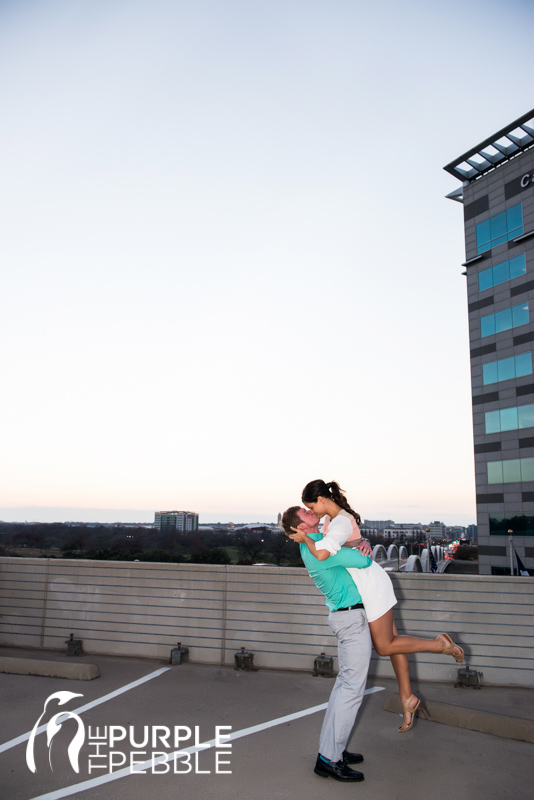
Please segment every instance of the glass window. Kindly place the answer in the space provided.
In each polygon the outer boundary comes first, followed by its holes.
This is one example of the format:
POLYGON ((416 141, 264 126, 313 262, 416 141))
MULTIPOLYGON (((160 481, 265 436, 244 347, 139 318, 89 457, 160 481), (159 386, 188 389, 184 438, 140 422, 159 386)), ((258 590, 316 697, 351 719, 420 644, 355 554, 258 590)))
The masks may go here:
POLYGON ((482 253, 519 235, 523 232, 522 211, 522 205, 520 203, 488 219, 476 226, 477 253, 482 253))
POLYGON ((528 301, 504 310, 480 318, 481 338, 505 331, 529 323, 529 310, 528 301))
POLYGON ((506 408, 485 413, 485 432, 488 434, 534 427, 534 403, 522 406, 506 408))
POLYGON ((486 385, 532 374, 532 354, 528 352, 516 356, 487 363, 482 365, 483 379, 483 384, 486 385))
POLYGON ((501 431, 518 430, 518 411, 517 407, 514 408, 500 409, 500 427, 501 431))
POLYGON ((485 434, 498 433, 501 431, 500 424, 500 412, 498 409, 497 411, 485 412, 485 434))
POLYGON ((521 466, 520 459, 509 459, 502 462, 503 466, 503 483, 521 482, 521 466))
POLYGON ((509 260, 510 279, 516 278, 526 274, 526 257, 524 253, 509 260))
POLYGON ((534 481, 534 458, 524 458, 522 459, 512 459, 500 461, 487 462, 487 468, 488 484, 507 483, 534 481))
POLYGON ((518 230, 522 227, 523 223, 522 214, 522 206, 520 202, 506 211, 507 225, 507 231, 512 234, 509 238, 519 234, 518 230))
POLYGON ((515 377, 520 377, 532 374, 532 358, 531 353, 525 353, 514 357, 515 367, 515 377))
POLYGON ((490 221, 486 220, 476 226, 477 252, 480 253, 492 248, 490 242, 491 238, 490 229, 490 221))
POLYGON ((511 327, 517 327, 524 324, 528 324, 529 320, 528 303, 526 302, 515 306, 511 309, 512 313, 512 323, 511 327))
MULTIPOLYGON (((492 383, 499 382, 499 380, 504 380, 508 378, 499 379, 498 374, 498 366, 499 362, 495 361, 483 365, 482 369, 483 371, 483 385, 487 385, 492 383)), ((506 361, 510 361, 513 359, 506 359, 506 361)), ((513 374, 508 377, 514 377, 513 374)))
POLYGON ((490 534, 497 535, 501 535, 508 534, 508 530, 512 530, 515 535, 534 535, 534 516, 528 515, 518 515, 513 517, 499 516, 490 517, 489 524, 490 534))
POLYGON ((492 287, 526 274, 526 257, 524 253, 489 268, 481 271, 478 276, 479 286, 479 291, 483 291, 492 287))
POLYGON ((518 407, 518 425, 519 429, 523 429, 527 428, 534 427, 534 404, 530 404, 518 407))
POLYGON ((494 285, 503 283, 509 280, 510 274, 509 262, 502 262, 492 268, 493 277, 493 281, 494 285))
POLYGON ((478 274, 478 281, 479 291, 483 291, 490 288, 494 286, 493 272, 493 268, 489 268, 482 271, 478 274))
POLYGON ((491 218, 490 219, 490 237, 492 241, 499 239, 505 236, 507 232, 507 218, 506 211, 491 218))
POLYGON ((508 330, 514 327, 513 322, 513 317, 512 308, 509 308, 495 313, 495 332, 498 333, 508 330))
POLYGON ((500 362, 497 362, 498 368, 498 380, 502 381, 516 376, 515 371, 514 357, 510 358, 501 360, 500 362))
POLYGON ((483 317, 482 316, 480 321, 481 331, 481 337, 483 338, 490 335, 494 335, 496 333, 495 320, 495 314, 491 314, 483 317))
POLYGON ((497 461, 493 462, 487 462, 487 468, 488 484, 494 484, 503 482, 503 474, 502 461, 497 461))

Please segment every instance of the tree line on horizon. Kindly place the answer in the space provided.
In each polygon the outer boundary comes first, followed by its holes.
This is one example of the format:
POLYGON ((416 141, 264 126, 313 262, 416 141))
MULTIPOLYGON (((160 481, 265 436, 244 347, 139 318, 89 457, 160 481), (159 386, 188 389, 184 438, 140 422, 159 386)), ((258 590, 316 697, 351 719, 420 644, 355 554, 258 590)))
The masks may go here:
MULTIPOLYGON (((281 566, 303 566, 298 545, 290 540, 283 531, 270 528, 233 531, 198 531, 187 533, 164 531, 140 526, 72 525, 68 523, 12 523, 0 522, 0 556, 23 556, 27 555, 51 558, 62 558, 183 563, 251 565, 258 562, 272 563, 281 566)), ((463 546, 455 552, 453 558, 461 560, 477 560, 477 548, 463 546)), ((371 544, 387 544, 381 535, 369 536, 371 544)), ((408 544, 409 551, 419 552, 418 546, 408 544)))
POLYGON ((273 530, 267 527, 255 531, 243 529, 237 532, 213 531, 198 531, 187 533, 172 531, 161 531, 144 527, 92 525, 71 525, 67 523, 10 523, 0 522, 0 556, 15 556, 36 555, 36 549, 40 557, 163 562, 186 563, 232 564, 237 556, 237 564, 250 565, 261 560, 281 566, 302 566, 298 545, 290 540, 283 531, 273 530))

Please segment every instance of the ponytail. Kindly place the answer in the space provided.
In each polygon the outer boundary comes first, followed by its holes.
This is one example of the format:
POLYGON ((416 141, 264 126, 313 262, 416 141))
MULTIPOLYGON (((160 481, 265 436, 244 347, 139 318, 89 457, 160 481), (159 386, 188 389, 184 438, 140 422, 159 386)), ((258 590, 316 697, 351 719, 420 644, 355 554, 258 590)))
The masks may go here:
POLYGON ((315 480, 306 485, 302 493, 302 501, 305 503, 313 503, 317 501, 318 497, 323 497, 331 500, 354 517, 358 525, 362 524, 360 515, 351 508, 343 492, 338 483, 334 481, 327 483, 321 480, 315 480))
POLYGON ((355 518, 357 524, 360 526, 362 523, 360 515, 352 509, 338 483, 333 481, 325 485, 330 491, 332 500, 355 518))

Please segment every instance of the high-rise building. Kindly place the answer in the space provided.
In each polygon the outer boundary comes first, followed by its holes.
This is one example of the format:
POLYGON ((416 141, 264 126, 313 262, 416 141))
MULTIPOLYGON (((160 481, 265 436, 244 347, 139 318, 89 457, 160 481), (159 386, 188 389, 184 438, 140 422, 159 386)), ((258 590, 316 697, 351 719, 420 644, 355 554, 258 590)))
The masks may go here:
POLYGON ((198 530, 198 514, 191 511, 173 511, 155 512, 155 527, 163 532, 177 531, 184 533, 194 532, 198 530))
POLYGON ((437 521, 433 521, 428 524, 430 538, 445 538, 447 534, 447 527, 444 522, 437 521))
POLYGON ((465 272, 467 279, 475 461, 479 570, 481 574, 505 574, 510 571, 509 531, 513 532, 513 545, 529 570, 534 568, 534 384, 532 351, 534 343, 534 114, 532 110, 451 162, 444 169, 463 183, 447 197, 463 203, 466 251, 465 272))

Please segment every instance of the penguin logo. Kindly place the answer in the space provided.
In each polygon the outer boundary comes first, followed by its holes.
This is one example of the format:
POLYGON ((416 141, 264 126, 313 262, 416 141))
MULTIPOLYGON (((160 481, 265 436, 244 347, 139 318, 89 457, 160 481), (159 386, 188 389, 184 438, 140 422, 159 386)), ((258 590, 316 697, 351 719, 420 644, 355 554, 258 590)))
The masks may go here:
MULTIPOLYGON (((85 725, 77 714, 69 711, 64 711, 56 714, 50 719, 46 727, 47 739, 47 745, 49 749, 49 761, 50 767, 53 771, 51 759, 51 746, 54 736, 61 730, 63 722, 68 718, 76 720, 78 726, 77 731, 69 745, 67 751, 71 766, 75 772, 79 774, 79 754, 85 739, 85 725)), ((26 760, 28 767, 34 774, 37 770, 34 755, 34 743, 39 725, 46 713, 47 707, 50 701, 57 700, 60 707, 76 697, 83 697, 83 695, 67 691, 60 691, 52 694, 45 700, 43 711, 32 729, 26 750, 26 760)))

